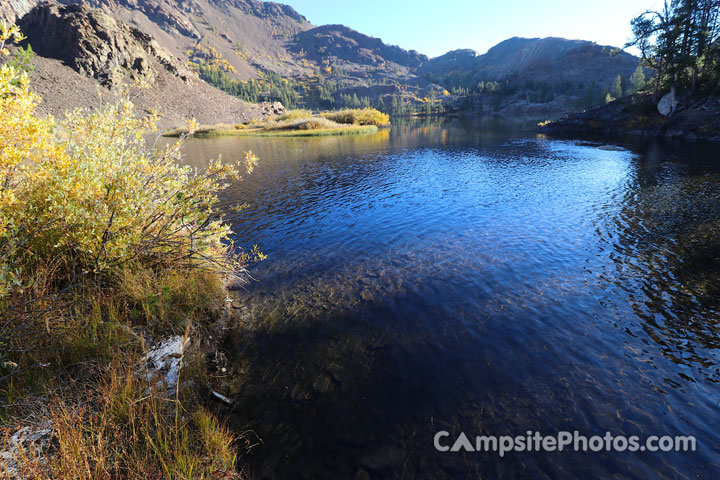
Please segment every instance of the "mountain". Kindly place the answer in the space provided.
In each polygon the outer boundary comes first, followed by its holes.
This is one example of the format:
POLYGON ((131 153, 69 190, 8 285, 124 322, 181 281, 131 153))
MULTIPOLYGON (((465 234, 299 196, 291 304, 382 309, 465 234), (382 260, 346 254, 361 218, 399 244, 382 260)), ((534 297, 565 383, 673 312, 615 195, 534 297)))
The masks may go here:
POLYGON ((149 86, 134 93, 136 106, 142 111, 158 111, 163 117, 162 126, 177 126, 193 116, 203 123, 241 121, 260 116, 260 108, 224 93, 204 82, 181 61, 174 57, 148 34, 115 19, 103 11, 82 5, 61 5, 45 3, 35 7, 18 22, 37 54, 33 60, 32 87, 43 99, 39 111, 59 115, 70 107, 96 107, 114 97, 120 80, 125 84, 145 78, 149 86))
POLYGON ((516 73, 522 79, 531 79, 553 83, 574 82, 590 82, 609 83, 619 74, 631 76, 638 64, 637 57, 613 47, 600 45, 587 41, 558 38, 536 38, 530 39, 515 37, 504 41, 493 47, 485 55, 477 55, 473 50, 460 50, 435 58, 424 64, 418 73, 430 77, 441 77, 448 72, 459 71, 474 79, 483 80, 499 80, 516 73))
POLYGON ((576 99, 588 95, 592 96, 591 103, 603 102, 610 92, 619 74, 623 87, 628 87, 630 77, 638 67, 639 58, 613 47, 600 45, 587 41, 558 38, 525 38, 513 37, 498 44, 481 56, 472 50, 457 50, 432 59, 421 66, 416 73, 429 81, 436 82, 451 90, 463 89, 480 93, 494 93, 497 88, 508 97, 514 94, 524 95, 544 100, 560 95, 576 99))
MULTIPOLYGON (((289 6, 256 0, 55 0, 61 5, 78 5, 101 10, 116 20, 149 35, 170 55, 177 58, 211 84, 251 102, 280 100, 292 107, 306 105, 316 108, 331 108, 353 103, 368 105, 398 96, 408 103, 421 103, 422 99, 442 94, 443 88, 415 75, 414 70, 428 60, 424 55, 385 44, 379 39, 370 37, 343 26, 335 25, 316 27, 289 6)), ((26 15, 39 0, 10 0, 9 4, 3 2, 0 16, 8 20, 26 15)), ((44 41, 41 35, 32 35, 29 39, 31 44, 44 41)))
POLYGON ((428 61, 428 57, 413 50, 407 51, 396 46, 388 46, 379 39, 365 35, 342 25, 326 25, 308 30, 297 34, 289 46, 290 50, 310 60, 320 63, 330 60, 343 60, 349 63, 378 67, 382 66, 386 63, 391 62, 397 65, 409 68, 417 68, 428 61))
MULTIPOLYGON (((619 74, 625 84, 637 66, 638 59, 629 54, 589 42, 556 38, 534 39, 510 38, 481 55, 472 50, 457 50, 431 60, 416 51, 408 51, 340 25, 315 26, 289 6, 257 0, 54 0, 60 4, 100 12, 117 22, 110 30, 118 28, 145 45, 153 44, 151 56, 163 65, 162 72, 188 79, 193 86, 199 78, 225 92, 252 103, 279 100, 289 107, 305 107, 319 109, 372 106, 396 113, 443 111, 449 109, 509 111, 532 109, 565 111, 601 103, 619 74)), ((44 59, 57 61, 108 86, 108 71, 99 72, 95 63, 108 62, 103 51, 92 52, 102 57, 85 66, 67 57, 75 49, 82 48, 83 38, 49 36, 40 28, 28 32, 29 40, 44 59)), ((32 8, 40 0, 4 0, 0 7, 0 17, 10 20, 21 16, 25 25, 40 13, 32 8)), ((120 63, 127 71, 134 70, 127 60, 117 60, 114 56, 109 63, 120 63)), ((225 116, 218 112, 218 121, 225 116)))

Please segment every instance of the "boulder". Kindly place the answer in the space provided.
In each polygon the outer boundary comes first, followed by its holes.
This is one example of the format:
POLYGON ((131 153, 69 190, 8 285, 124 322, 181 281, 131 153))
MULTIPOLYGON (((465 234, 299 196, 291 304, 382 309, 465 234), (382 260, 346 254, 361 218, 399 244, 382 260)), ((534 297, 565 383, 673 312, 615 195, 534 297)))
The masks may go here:
POLYGON ((286 108, 285 108, 281 102, 277 101, 278 102, 262 102, 260 105, 263 116, 281 115, 287 112, 286 108))
POLYGON ((657 106, 659 113, 665 117, 671 116, 677 109, 678 101, 675 87, 672 87, 671 91, 667 94, 662 97, 657 106))

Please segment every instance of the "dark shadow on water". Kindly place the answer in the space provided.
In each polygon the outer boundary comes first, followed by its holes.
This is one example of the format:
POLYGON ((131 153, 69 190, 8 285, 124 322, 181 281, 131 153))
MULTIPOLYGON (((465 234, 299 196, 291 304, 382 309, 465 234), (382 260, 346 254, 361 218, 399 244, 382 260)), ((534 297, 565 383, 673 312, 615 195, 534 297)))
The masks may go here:
POLYGON ((245 329, 234 332, 226 346, 233 367, 223 387, 237 402, 230 419, 237 431, 253 430, 263 441, 244 459, 257 478, 361 478, 367 473, 372 478, 530 478, 546 475, 550 478, 608 478, 621 471, 624 478, 648 479, 648 471, 679 479, 674 470, 702 473, 709 468, 707 454, 571 453, 512 453, 501 459, 494 453, 439 453, 432 444, 436 431, 449 431, 453 439, 462 431, 472 438, 476 435, 523 435, 527 430, 553 433, 562 430, 603 434, 607 429, 617 435, 642 435, 648 433, 637 425, 646 419, 641 412, 630 413, 631 418, 618 418, 616 396, 633 389, 636 378, 618 380, 618 392, 603 391, 606 386, 593 383, 593 374, 574 365, 544 373, 531 366, 538 353, 507 352, 509 359, 477 352, 475 342, 466 331, 451 339, 427 341, 423 332, 408 331, 392 318, 393 328, 377 330, 378 311, 315 314, 310 318, 295 318, 281 325, 245 329), (515 363, 512 369, 501 368, 505 359, 515 363))

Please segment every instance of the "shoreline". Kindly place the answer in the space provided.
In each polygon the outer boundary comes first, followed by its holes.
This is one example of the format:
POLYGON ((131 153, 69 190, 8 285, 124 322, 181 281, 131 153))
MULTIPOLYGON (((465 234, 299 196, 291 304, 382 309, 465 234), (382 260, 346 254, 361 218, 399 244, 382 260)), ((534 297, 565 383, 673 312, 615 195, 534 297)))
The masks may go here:
MULTIPOLYGON (((379 127, 372 125, 365 126, 352 126, 337 128, 313 129, 292 129, 288 130, 276 129, 266 129, 262 128, 254 129, 241 129, 219 128, 215 129, 201 126, 192 136, 196 138, 210 138, 227 136, 244 137, 308 137, 331 136, 358 135, 373 134, 379 132, 379 127)), ((164 137, 180 137, 186 133, 187 129, 177 129, 163 134, 164 137)))
POLYGON ((555 136, 568 136, 588 138, 599 137, 629 137, 639 139, 656 139, 677 140, 689 142, 720 142, 720 99, 712 97, 687 97, 672 116, 664 117, 658 112, 656 98, 650 94, 637 94, 619 99, 602 106, 582 112, 570 114, 561 119, 537 126, 539 133, 555 136))

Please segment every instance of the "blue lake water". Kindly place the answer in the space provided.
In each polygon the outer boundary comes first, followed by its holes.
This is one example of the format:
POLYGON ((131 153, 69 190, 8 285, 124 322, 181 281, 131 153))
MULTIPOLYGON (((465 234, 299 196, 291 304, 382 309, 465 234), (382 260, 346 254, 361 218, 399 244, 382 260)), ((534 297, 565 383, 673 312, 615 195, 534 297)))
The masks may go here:
POLYGON ((232 425, 257 444, 239 460, 252 478, 720 478, 720 147, 609 143, 545 138, 519 124, 449 119, 399 122, 390 130, 375 135, 335 138, 224 138, 190 141, 186 146, 187 161, 200 167, 218 154, 229 160, 251 149, 261 158, 255 173, 226 191, 223 200, 240 246, 257 244, 270 258, 249 269, 255 280, 240 294, 242 323, 233 329, 224 347, 229 370, 217 380, 217 388, 237 403, 228 414, 232 425), (696 452, 513 452, 501 457, 493 452, 438 452, 433 437, 440 430, 456 435, 525 435, 528 430, 548 435, 577 430, 584 435, 695 435, 696 452), (241 213, 229 213, 236 203, 248 204, 241 213))

